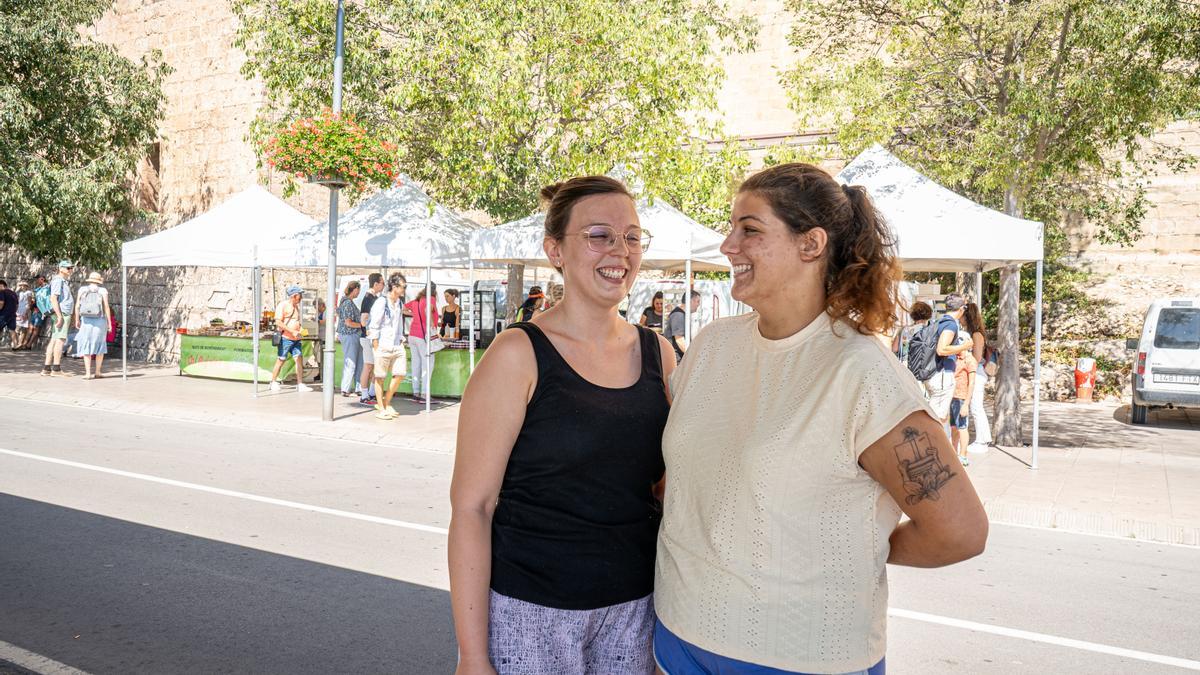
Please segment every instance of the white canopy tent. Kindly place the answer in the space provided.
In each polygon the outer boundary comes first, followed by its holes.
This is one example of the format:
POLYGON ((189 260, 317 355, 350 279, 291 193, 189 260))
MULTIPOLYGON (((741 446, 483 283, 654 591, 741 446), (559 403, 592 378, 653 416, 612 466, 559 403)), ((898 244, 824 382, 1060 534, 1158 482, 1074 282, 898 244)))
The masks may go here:
MULTIPOLYGON (((432 268, 473 268, 469 245, 471 235, 481 227, 477 223, 437 203, 407 177, 402 177, 403 183, 370 197, 339 219, 338 240, 338 265, 357 267, 425 267, 426 298, 431 296, 432 268)), ((297 248, 314 261, 319 258, 325 245, 323 224, 296 235, 297 248)), ((431 406, 429 392, 431 369, 425 368, 424 373, 425 408, 428 413, 431 406)), ((432 323, 432 302, 426 302, 425 327, 432 323)), ((473 327, 474 298, 472 294, 467 316, 473 327)), ((429 336, 425 335, 425 358, 429 357, 429 336)), ((473 366, 474 345, 472 340, 470 347, 470 362, 473 366)))
POLYGON ((324 252, 313 260, 301 254, 289 240, 297 232, 316 227, 316 221, 295 209, 262 187, 256 185, 234 195, 209 211, 177 226, 122 244, 122 378, 127 379, 127 348, 128 268, 158 266, 200 266, 251 269, 254 300, 253 348, 255 396, 258 392, 259 327, 257 319, 259 315, 260 281, 258 271, 262 266, 275 267, 321 266, 325 264, 324 252))
POLYGON ((897 238, 898 254, 906 271, 976 272, 976 298, 982 297, 982 272, 1032 262, 1036 264, 1035 342, 1032 453, 1031 469, 1038 467, 1042 314, 1042 281, 1044 250, 1042 223, 1012 217, 972 201, 945 188, 913 169, 878 144, 861 153, 835 177, 844 184, 864 186, 897 238))
MULTIPOLYGON (((122 244, 123 305, 122 310, 122 373, 127 377, 127 292, 127 268, 135 266, 203 266, 251 269, 255 317, 260 316, 260 267, 303 268, 325 268, 327 261, 327 225, 304 215, 258 185, 234 195, 210 211, 170 229, 122 244)), ((437 204, 417 186, 406 180, 405 184, 386 190, 361 203, 339 220, 338 265, 354 267, 469 267, 469 234, 479 227, 476 223, 437 204)), ((253 323, 254 363, 258 360, 259 329, 257 319, 253 323)), ((257 368, 253 368, 256 396, 258 389, 257 368)))
MULTIPOLYGON (((719 250, 724 238, 721 234, 697 222, 663 200, 639 199, 636 206, 642 228, 652 235, 650 247, 642 256, 642 268, 669 271, 684 270, 686 279, 690 280, 694 271, 729 271, 729 261, 719 250)), ((493 264, 515 264, 554 269, 543 250, 545 214, 537 213, 521 219, 475 232, 470 239, 472 261, 493 264)), ((685 298, 687 337, 690 341, 691 323, 690 302, 685 298)))

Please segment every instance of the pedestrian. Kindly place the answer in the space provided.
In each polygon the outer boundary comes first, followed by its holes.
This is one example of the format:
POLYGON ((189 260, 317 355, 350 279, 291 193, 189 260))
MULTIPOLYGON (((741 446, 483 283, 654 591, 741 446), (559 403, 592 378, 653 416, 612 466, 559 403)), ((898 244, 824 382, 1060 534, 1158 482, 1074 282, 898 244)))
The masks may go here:
POLYGON ((459 292, 455 289, 447 289, 444 294, 445 304, 442 310, 442 319, 440 333, 443 337, 449 340, 457 340, 460 338, 461 308, 458 303, 459 297, 459 292))
POLYGON ((14 346, 18 344, 17 335, 17 319, 19 299, 17 293, 9 288, 6 280, 0 279, 0 336, 7 332, 9 334, 10 344, 14 346))
POLYGON ((546 303, 545 307, 547 310, 560 302, 564 295, 564 288, 562 284, 552 281, 547 284, 546 293, 546 303))
POLYGON ((34 298, 34 309, 32 325, 33 337, 33 342, 37 342, 44 333, 50 318, 53 313, 50 298, 50 284, 45 275, 38 275, 33 282, 34 298))
POLYGON ((459 674, 648 674, 655 670, 651 650, 653 557, 660 507, 650 488, 662 477, 660 441, 669 403, 666 383, 675 364, 665 340, 646 328, 623 322, 616 311, 638 272, 648 237, 641 229, 633 198, 621 182, 601 176, 577 178, 546 188, 545 251, 571 291, 550 310, 499 334, 470 379, 462 401, 451 498, 453 512, 448 539, 452 606, 459 649, 459 674))
POLYGON ((541 287, 536 285, 531 287, 527 297, 517 311, 515 317, 515 322, 528 321, 543 311, 543 306, 544 294, 541 287))
MULTIPOLYGON (((964 311, 965 299, 961 294, 951 292, 945 299, 946 312, 937 320, 935 351, 935 368, 934 375, 924 382, 928 395, 930 406, 945 426, 950 424, 950 408, 953 397, 955 385, 954 376, 958 355, 965 351, 970 351, 973 345, 972 341, 966 337, 960 340, 960 320, 964 311)), ((951 434, 947 428, 947 437, 951 434)))
MULTIPOLYGON (((663 333, 674 350, 677 362, 681 361, 689 346, 686 329, 687 319, 687 314, 682 306, 675 306, 669 314, 663 328, 663 333)), ((687 294, 690 304, 690 311, 693 317, 699 309, 701 296, 697 290, 690 290, 687 294)))
POLYGON ((989 378, 986 366, 993 356, 993 351, 987 343, 985 326, 977 304, 971 301, 966 306, 963 316, 964 326, 973 343, 972 353, 977 362, 976 376, 970 399, 969 416, 975 431, 975 438, 969 447, 981 452, 986 450, 993 442, 989 421, 985 405, 985 387, 989 378))
POLYGON ((861 187, 842 186, 820 168, 806 164, 780 164, 756 174, 741 185, 733 204, 731 231, 721 246, 733 269, 732 297, 754 309, 748 314, 716 320, 702 331, 672 381, 673 404, 662 440, 667 479, 656 566, 654 648, 660 668, 666 673, 884 673, 888 601, 886 563, 924 567, 945 565, 977 555, 984 548, 988 517, 916 382, 877 337, 892 328, 899 271, 892 236, 861 187), (911 520, 898 524, 902 510, 911 520))
POLYGON ((361 346, 363 366, 359 383, 361 393, 359 403, 363 405, 376 406, 377 402, 374 381, 374 352, 371 341, 368 336, 367 327, 370 321, 371 311, 375 302, 384 289, 384 279, 381 273, 375 272, 368 275, 369 290, 364 294, 360 309, 360 322, 363 326, 360 342, 361 346))
POLYGON ((897 332, 893 347, 893 351, 901 362, 907 362, 909 347, 913 337, 923 328, 927 326, 933 315, 932 307, 927 303, 918 300, 912 306, 908 314, 912 323, 897 332))
POLYGON ((387 295, 372 304, 368 326, 368 336, 372 343, 375 361, 374 375, 377 394, 376 417, 383 420, 391 420, 398 416, 390 404, 406 372, 406 356, 404 346, 404 308, 402 304, 406 287, 406 280, 403 274, 393 273, 387 280, 387 295), (390 382, 384 381, 390 375, 390 382))
POLYGON ((663 326, 663 309, 664 295, 662 291, 658 291, 653 295, 651 306, 645 308, 639 320, 639 324, 647 327, 658 332, 662 332, 663 326))
POLYGON ((63 353, 63 345, 67 338, 71 324, 75 301, 69 283, 75 264, 67 260, 61 260, 57 271, 50 283, 49 299, 51 312, 48 318, 51 330, 50 338, 46 350, 44 367, 41 374, 45 376, 54 376, 69 377, 73 375, 61 369, 61 360, 63 353))
MULTIPOLYGON (((436 358, 427 341, 427 336, 437 335, 439 321, 436 300, 431 303, 426 300, 426 288, 421 287, 415 299, 405 304, 405 315, 411 317, 408 333, 408 342, 410 349, 412 365, 411 374, 413 401, 423 404, 430 395, 429 391, 424 390, 426 374, 432 382, 432 374, 436 358)), ((436 298, 437 292, 436 284, 431 282, 429 286, 431 298, 436 298)))
POLYGON ((362 349, 360 340, 362 328, 360 308, 353 302, 361 292, 361 283, 354 279, 345 286, 342 299, 338 307, 338 321, 336 329, 336 338, 343 346, 343 367, 340 390, 343 397, 349 397, 359 390, 357 386, 356 377, 362 369, 362 349))
POLYGON ((21 279, 18 283, 17 296, 16 327, 14 334, 13 351, 27 350, 31 349, 34 339, 34 312, 37 310, 33 292, 30 288, 29 282, 21 279))
POLYGON ((75 339, 75 354, 83 358, 85 370, 84 380, 98 379, 103 377, 102 369, 104 357, 107 352, 107 337, 113 313, 109 302, 108 291, 103 285, 103 278, 99 272, 91 272, 78 292, 76 302, 78 310, 75 314, 74 325, 77 331, 75 339))
POLYGON ((297 389, 297 393, 313 391, 303 380, 303 357, 301 315, 300 305, 304 290, 298 285, 293 284, 286 289, 286 297, 275 309, 276 329, 279 333, 277 361, 273 369, 269 387, 271 391, 280 391, 279 375, 285 362, 290 358, 294 360, 297 389))
POLYGON ((968 412, 973 389, 976 385, 976 370, 978 363, 975 359, 971 350, 959 353, 956 360, 954 397, 951 402, 949 414, 949 422, 951 429, 951 441, 963 466, 969 466, 969 461, 967 457, 968 435, 968 412))

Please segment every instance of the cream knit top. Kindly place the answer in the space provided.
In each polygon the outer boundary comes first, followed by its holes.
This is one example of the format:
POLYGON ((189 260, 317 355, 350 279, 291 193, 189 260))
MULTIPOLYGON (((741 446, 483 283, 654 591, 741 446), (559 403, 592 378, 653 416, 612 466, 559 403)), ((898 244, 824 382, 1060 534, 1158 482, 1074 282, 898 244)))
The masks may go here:
POLYGON ((781 669, 812 673, 837 673, 867 669, 885 655, 889 538, 902 513, 890 495, 857 465, 857 456, 913 412, 929 409, 917 382, 880 341, 822 315, 795 335, 777 341, 760 336, 757 313, 717 320, 699 334, 672 378, 673 405, 663 439, 667 486, 657 552, 655 598, 658 617, 677 637, 716 654, 781 669))

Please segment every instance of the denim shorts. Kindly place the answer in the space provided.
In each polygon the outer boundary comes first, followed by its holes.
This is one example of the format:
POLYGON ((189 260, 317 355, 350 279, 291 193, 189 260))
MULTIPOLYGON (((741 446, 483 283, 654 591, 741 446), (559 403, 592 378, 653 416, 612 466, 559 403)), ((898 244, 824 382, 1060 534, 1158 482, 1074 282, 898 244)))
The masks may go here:
POLYGON ((959 429, 968 429, 968 415, 966 414, 967 402, 963 399, 956 398, 951 401, 949 417, 949 421, 951 425, 959 429))
POLYGON ((290 355, 299 359, 302 355, 302 343, 300 339, 293 340, 281 336, 278 352, 278 360, 286 360, 290 355))
MULTIPOLYGON (((685 641, 675 635, 659 621, 655 620, 653 644, 654 658, 660 670, 667 675, 805 675, 796 671, 788 671, 767 666, 759 665, 715 654, 685 641)), ((866 670, 856 671, 846 675, 885 675, 886 669, 885 658, 866 670)))

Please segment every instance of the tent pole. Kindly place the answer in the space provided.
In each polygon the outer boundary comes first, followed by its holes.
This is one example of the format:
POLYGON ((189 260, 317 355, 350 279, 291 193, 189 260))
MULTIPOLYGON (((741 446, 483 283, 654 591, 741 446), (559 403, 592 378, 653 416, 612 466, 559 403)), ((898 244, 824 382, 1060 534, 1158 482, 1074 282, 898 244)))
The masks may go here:
POLYGON ((685 290, 683 299, 685 311, 685 338, 690 349, 692 337, 692 319, 690 307, 690 302, 692 287, 692 273, 693 239, 692 235, 689 231, 688 256, 685 262, 685 290))
POLYGON ((976 271, 975 288, 975 300, 978 307, 982 312, 983 304, 982 290, 983 286, 983 265, 979 264, 976 271))
MULTIPOLYGON (((468 322, 469 344, 468 348, 469 356, 469 374, 473 374, 475 363, 474 355, 475 351, 475 331, 476 299, 474 283, 474 269, 473 246, 469 243, 469 280, 467 297, 469 304, 467 315, 468 322)), ((461 324, 459 328, 461 333, 461 324)))
POLYGON ((127 325, 128 289, 127 270, 127 266, 122 264, 122 317, 121 321, 122 343, 122 380, 127 382, 127 354, 128 350, 127 341, 128 332, 127 325))
POLYGON ((1043 261, 1039 259, 1036 263, 1035 333, 1035 356, 1033 372, 1033 397, 1032 456, 1030 468, 1034 470, 1038 469, 1040 411, 1040 394, 1041 386, 1040 373, 1042 350, 1042 302, 1043 280, 1043 261))
POLYGON ((426 271, 424 333, 425 365, 423 374, 424 382, 424 392, 425 412, 429 415, 431 408, 431 394, 430 389, 432 365, 431 361, 430 342, 432 338, 431 323, 431 312, 433 301, 431 285, 432 255, 432 239, 428 244, 428 255, 426 271))
POLYGON ((252 280, 252 322, 252 373, 255 399, 259 396, 259 377, 260 343, 261 334, 260 330, 261 314, 261 271, 257 264, 257 256, 255 252, 255 263, 251 268, 252 280))

